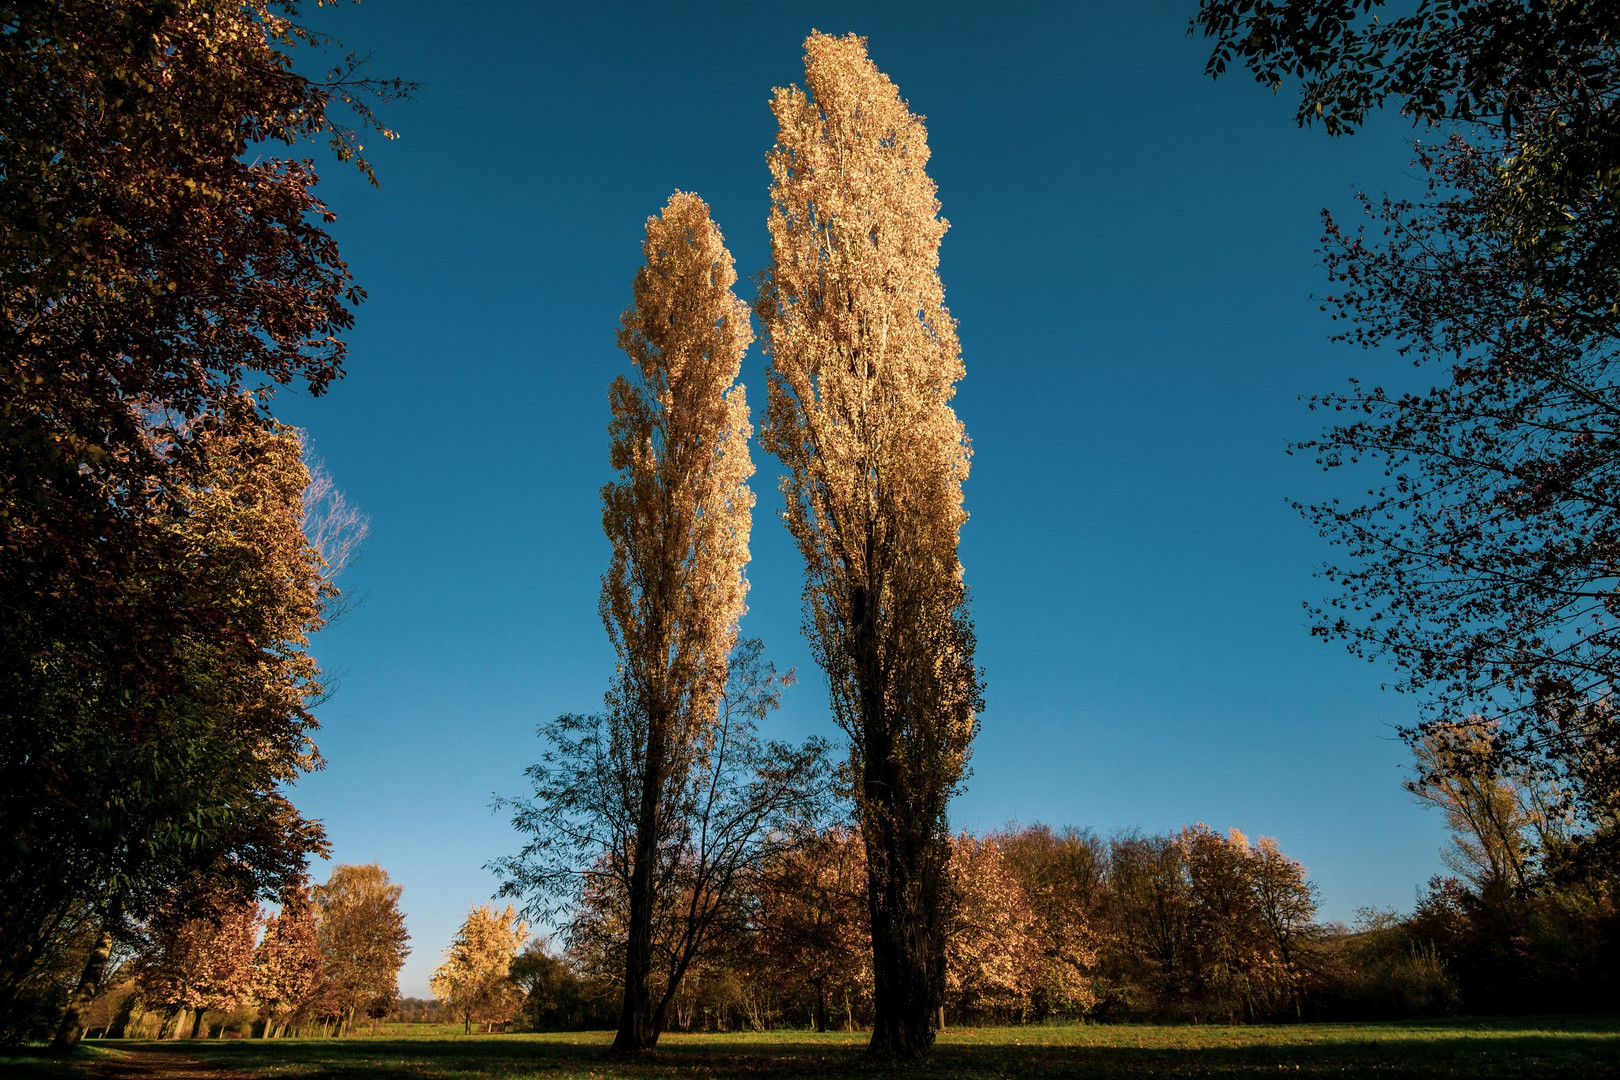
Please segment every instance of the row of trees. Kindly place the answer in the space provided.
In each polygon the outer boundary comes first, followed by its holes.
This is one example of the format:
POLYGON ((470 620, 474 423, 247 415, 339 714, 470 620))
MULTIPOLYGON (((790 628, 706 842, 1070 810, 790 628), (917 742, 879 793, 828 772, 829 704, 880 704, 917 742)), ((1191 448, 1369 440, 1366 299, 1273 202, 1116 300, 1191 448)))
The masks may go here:
POLYGON ((117 954, 115 975, 86 1011, 86 1029, 109 1036, 198 1037, 211 1027, 253 1030, 268 1039, 294 1030, 343 1034, 353 1031, 360 1020, 388 1015, 398 998, 397 977, 408 951, 408 937, 398 902, 402 891, 378 865, 337 865, 327 883, 311 888, 300 882, 281 891, 278 912, 267 917, 257 903, 240 903, 224 893, 174 905, 139 930, 131 946, 117 954))
MULTIPOLYGON (((1031 1022, 1049 1018, 1243 1020, 1295 1018, 1320 1013, 1336 978, 1330 945, 1344 935, 1315 923, 1316 891, 1302 868, 1267 837, 1252 845, 1237 829, 1223 836, 1200 824, 1166 835, 1123 834, 1112 837, 1036 825, 952 838, 949 874, 954 902, 946 929, 945 986, 940 1022, 1031 1022)), ((722 931, 707 939, 681 971, 657 965, 648 991, 669 1004, 667 1024, 681 1029, 791 1026, 869 1028, 875 1017, 875 980, 870 946, 865 845, 856 829, 835 825, 802 838, 741 874, 722 931)), ((612 1027, 623 999, 625 897, 600 890, 587 896, 565 928, 566 950, 559 954, 533 939, 513 908, 473 907, 431 979, 438 1010, 416 1010, 416 1019, 455 1018, 465 1029, 612 1027)), ((686 929, 676 918, 655 923, 654 956, 681 955, 686 929)))
POLYGON ((273 897, 301 877, 308 857, 326 850, 321 827, 298 814, 285 792, 301 773, 318 766, 312 707, 324 690, 308 640, 335 613, 335 577, 364 523, 310 467, 299 434, 277 423, 268 407, 275 386, 301 381, 316 395, 343 373, 343 333, 361 296, 325 227, 332 221, 309 161, 276 156, 272 145, 327 138, 340 160, 357 160, 358 136, 338 118, 352 105, 361 124, 375 126, 361 96, 405 88, 366 82, 349 63, 324 80, 300 75, 294 54, 317 41, 295 21, 296 5, 273 0, 65 1, 0 7, 0 521, 0 1045, 50 1031, 67 1048, 83 1033, 84 1010, 117 955, 154 927, 273 897))
MULTIPOLYGON (((1316 940, 1315 893, 1302 868, 1267 838, 1254 845, 1236 831, 1224 837, 1199 824, 1169 835, 1127 834, 1104 839, 1092 833, 1035 826, 953 838, 948 866, 954 903, 945 929, 944 990, 938 1022, 1025 1022, 1048 1018, 1247 1020, 1296 1016, 1313 977, 1307 943, 1316 940)), ((875 979, 870 942, 865 848, 856 830, 836 826, 766 863, 741 892, 742 924, 700 959, 674 997, 672 1019, 680 1025, 866 1027, 875 1021, 875 979)), ((607 928, 617 919, 613 905, 601 902, 582 908, 569 928, 568 960, 577 975, 601 991, 621 979, 622 942, 607 928)))
MULTIPOLYGON (((1444 857, 1453 875, 1431 880, 1411 913, 1363 908, 1352 927, 1316 922, 1316 888, 1269 837, 1252 844, 1237 830, 1223 836, 1199 824, 1172 834, 1101 837, 1089 832, 1013 826, 979 837, 954 837, 950 865, 953 908, 947 931, 942 1027, 948 1022, 1024 1022, 1054 1017, 1215 1021, 1410 1017, 1453 1013, 1585 1009, 1620 1004, 1620 918, 1611 877, 1582 854, 1582 825, 1559 786, 1562 775, 1492 751, 1497 725, 1476 718, 1430 729, 1418 742, 1408 790, 1444 815, 1450 836, 1444 857)), ((866 1026, 874 1020, 865 846, 853 828, 833 827, 811 832, 749 869, 735 891, 723 934, 702 950, 674 990, 666 977, 653 985, 671 1000, 670 1022, 677 1027, 866 1026)), ((536 1028, 610 1025, 622 978, 622 897, 596 891, 575 912, 561 957, 533 942, 509 971, 526 995, 517 1022, 536 1028)))
MULTIPOLYGON (((927 1051, 942 991, 951 882, 946 802, 963 777, 981 694, 958 542, 970 450, 950 403, 964 367, 936 268, 943 231, 923 125, 867 56, 864 39, 813 34, 805 41, 806 88, 777 89, 771 103, 779 134, 769 155, 771 257, 755 304, 771 365, 761 443, 784 463, 785 522, 806 563, 805 620, 813 651, 829 680, 834 717, 850 738, 844 777, 863 845, 864 901, 871 956, 874 1057, 917 1058, 927 1051)), ((600 716, 565 716, 542 728, 546 757, 530 771, 534 796, 511 803, 517 828, 532 838, 520 855, 498 862, 506 894, 521 898, 531 914, 556 916, 582 905, 609 917, 576 927, 574 943, 621 967, 617 1054, 645 1053, 680 1008, 682 983, 746 915, 748 882, 809 840, 828 803, 833 772, 819 740, 794 747, 762 740, 757 730, 783 685, 755 642, 739 643, 752 513, 750 423, 738 371, 753 332, 730 255, 702 200, 679 192, 647 226, 644 258, 618 338, 637 372, 611 385, 610 460, 619 477, 602 490, 604 530, 613 547, 600 607, 620 665, 600 716)))
MULTIPOLYGON (((951 880, 956 901, 948 927, 941 1026, 1066 1018, 1214 1022, 1405 1018, 1469 1012, 1584 1010, 1619 1002, 1620 914, 1601 882, 1555 885, 1540 874, 1531 846, 1547 829, 1545 793, 1505 776, 1465 783, 1429 771, 1425 753, 1410 786, 1446 813, 1453 836, 1447 858, 1455 875, 1431 880, 1411 913, 1362 908, 1352 926, 1317 922, 1317 893, 1302 867, 1267 837, 1252 843, 1235 829, 1224 836, 1200 824, 1160 836, 1012 826, 977 838, 963 833, 952 840, 951 880)), ((839 826, 821 830, 747 875, 727 932, 699 954, 670 996, 669 1024, 680 1029, 865 1028, 875 1019, 864 845, 855 829, 839 826)), ((546 1030, 614 1026, 623 978, 622 902, 598 894, 575 914, 561 955, 534 941, 512 960, 517 939, 506 936, 502 1007, 475 1020, 546 1030)))

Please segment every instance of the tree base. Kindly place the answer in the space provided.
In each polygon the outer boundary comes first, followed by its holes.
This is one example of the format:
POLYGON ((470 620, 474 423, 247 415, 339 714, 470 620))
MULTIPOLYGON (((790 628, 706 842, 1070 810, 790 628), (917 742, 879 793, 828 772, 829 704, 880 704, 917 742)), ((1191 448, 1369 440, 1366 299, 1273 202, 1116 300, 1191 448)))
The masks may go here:
POLYGON ((926 1062, 933 1047, 936 1033, 926 1028, 920 1032, 898 1030, 896 1026, 890 1026, 887 1030, 875 1029, 863 1059, 866 1065, 885 1068, 915 1066, 926 1062))

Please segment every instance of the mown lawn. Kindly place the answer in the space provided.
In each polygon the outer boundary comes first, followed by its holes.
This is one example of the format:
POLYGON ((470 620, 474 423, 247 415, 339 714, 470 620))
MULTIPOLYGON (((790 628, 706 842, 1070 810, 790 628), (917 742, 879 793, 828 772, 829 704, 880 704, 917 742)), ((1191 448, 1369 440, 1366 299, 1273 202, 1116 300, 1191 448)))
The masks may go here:
MULTIPOLYGON (((923 1075, 941 1080, 1000 1077, 1332 1077, 1337 1078, 1620 1077, 1620 1016, 1469 1019, 1385 1024, 1331 1024, 1270 1027, 1058 1025, 946 1031, 923 1075)), ((654 1059, 633 1066, 604 1060, 607 1033, 473 1036, 445 1035, 441 1028, 426 1036, 390 1033, 344 1040, 214 1041, 155 1043, 96 1042, 67 1066, 49 1066, 37 1059, 0 1058, 0 1074, 34 1077, 219 1077, 232 1073, 271 1080, 507 1080, 527 1077, 590 1080, 687 1076, 778 1078, 881 1074, 861 1067, 865 1034, 786 1032, 665 1036, 654 1059), (135 1051, 120 1068, 120 1051, 135 1051)))

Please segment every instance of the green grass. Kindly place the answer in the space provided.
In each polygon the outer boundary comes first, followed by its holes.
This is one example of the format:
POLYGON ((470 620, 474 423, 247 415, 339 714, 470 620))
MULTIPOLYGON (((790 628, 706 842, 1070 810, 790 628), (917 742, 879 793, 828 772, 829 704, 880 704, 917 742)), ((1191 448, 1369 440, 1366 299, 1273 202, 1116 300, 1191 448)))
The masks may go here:
POLYGON ((99 1045, 82 1044, 67 1059, 56 1059, 49 1055, 43 1046, 6 1050, 0 1049, 0 1076, 8 1080, 30 1080, 34 1078, 81 1077, 93 1077, 105 1067, 115 1066, 121 1056, 113 1048, 117 1043, 107 1043, 99 1045))
MULTIPOLYGON (((942 1079, 1004 1077, 1332 1077, 1337 1078, 1620 1077, 1620 1016, 1471 1019, 1383 1024, 1313 1024, 1272 1027, 1051 1025, 952 1030, 942 1036, 924 1076, 942 1079)), ((608 1033, 461 1036, 436 1025, 429 1034, 384 1033, 345 1040, 218 1041, 96 1044, 75 1062, 47 1073, 37 1059, 15 1075, 91 1078, 104 1070, 96 1064, 127 1048, 145 1059, 140 1064, 198 1061, 213 1075, 225 1070, 266 1080, 552 1080, 683 1077, 823 1077, 851 1073, 882 1076, 860 1065, 866 1034, 787 1032, 664 1036, 654 1059, 628 1066, 603 1059, 608 1033)), ((0 1059, 0 1075, 14 1076, 6 1064, 19 1059, 0 1059)), ((142 1070, 155 1080, 171 1070, 142 1070)))

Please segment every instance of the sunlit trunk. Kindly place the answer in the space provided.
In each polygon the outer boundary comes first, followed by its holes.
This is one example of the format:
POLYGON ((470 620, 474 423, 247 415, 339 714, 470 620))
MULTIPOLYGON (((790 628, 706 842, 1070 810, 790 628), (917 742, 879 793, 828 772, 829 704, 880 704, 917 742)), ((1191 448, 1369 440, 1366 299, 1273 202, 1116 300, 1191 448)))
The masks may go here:
POLYGON ((113 942, 112 928, 117 917, 116 913, 108 917, 95 947, 90 954, 55 1034, 52 1046, 53 1053, 67 1053, 78 1045, 84 1034, 84 1017, 99 987, 110 957, 113 942))

